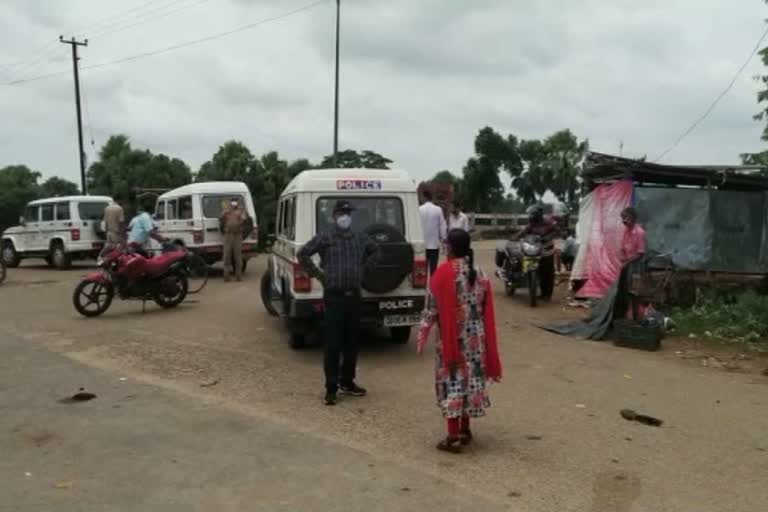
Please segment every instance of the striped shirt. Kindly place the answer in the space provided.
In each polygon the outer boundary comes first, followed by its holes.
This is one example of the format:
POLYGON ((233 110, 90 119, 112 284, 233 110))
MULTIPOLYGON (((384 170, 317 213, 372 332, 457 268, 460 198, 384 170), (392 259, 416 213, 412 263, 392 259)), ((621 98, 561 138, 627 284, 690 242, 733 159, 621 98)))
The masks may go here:
POLYGON ((331 232, 319 233, 300 250, 297 256, 300 264, 314 277, 320 280, 326 290, 358 290, 361 286, 365 269, 373 267, 379 261, 379 247, 368 235, 334 228, 331 232), (312 258, 316 254, 320 255, 320 268, 316 265, 312 258))

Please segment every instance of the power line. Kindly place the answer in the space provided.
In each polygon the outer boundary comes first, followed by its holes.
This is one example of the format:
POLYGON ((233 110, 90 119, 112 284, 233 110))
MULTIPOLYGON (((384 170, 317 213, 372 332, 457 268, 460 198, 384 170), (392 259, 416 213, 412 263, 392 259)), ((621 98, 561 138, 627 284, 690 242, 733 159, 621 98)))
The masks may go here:
POLYGON ((139 14, 135 19, 129 20, 119 20, 113 24, 102 28, 94 33, 88 38, 95 39, 113 35, 128 29, 164 18, 176 13, 204 3, 210 0, 199 0, 179 6, 174 9, 166 10, 168 7, 172 7, 180 3, 188 1, 189 0, 176 0, 152 10, 139 14), (122 23, 128 22, 127 26, 122 23))
MULTIPOLYGON (((167 3, 157 6, 152 6, 159 0, 151 0, 135 7, 104 18, 95 23, 85 25, 73 32, 78 34, 93 30, 97 37, 113 34, 142 24, 153 20, 151 15, 187 0, 160 0, 167 3), (125 22, 129 22, 129 25, 119 26, 125 22), (114 31, 109 29, 117 27, 114 31)), ((2 70, 11 77, 13 75, 28 74, 47 62, 46 58, 54 54, 56 42, 52 41, 43 47, 30 59, 3 65, 2 70)), ((182 6, 173 10, 158 14, 155 19, 162 18, 179 11, 195 6, 209 0, 199 0, 198 2, 182 6)))
MULTIPOLYGON (((214 34, 197 39, 172 45, 162 48, 116 59, 111 61, 104 62, 82 67, 81 70, 86 70, 97 69, 154 56, 199 44, 219 39, 244 31, 256 28, 262 25, 289 17, 314 8, 328 1, 329 0, 318 0, 311 3, 279 15, 267 18, 226 31, 214 34)), ((6 83, 6 85, 15 85, 39 80, 67 73, 67 71, 57 71, 30 78, 16 80, 6 83)))
POLYGON ((653 162, 658 162, 671 152, 689 135, 712 113, 719 103, 731 90, 740 76, 760 49, 768 34, 768 29, 767 27, 757 42, 746 60, 743 64, 737 71, 728 85, 715 99, 699 118, 692 123, 689 128, 680 135, 671 146, 661 153, 653 162))

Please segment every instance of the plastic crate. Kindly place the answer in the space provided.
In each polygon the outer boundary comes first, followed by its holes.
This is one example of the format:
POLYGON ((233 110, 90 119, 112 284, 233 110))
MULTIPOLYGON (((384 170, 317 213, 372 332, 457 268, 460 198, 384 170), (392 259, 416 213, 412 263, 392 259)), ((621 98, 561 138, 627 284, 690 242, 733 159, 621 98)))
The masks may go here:
POLYGON ((662 327, 660 325, 650 326, 644 326, 632 320, 620 319, 614 321, 614 345, 621 347, 632 348, 649 351, 655 351, 660 349, 663 335, 662 327))

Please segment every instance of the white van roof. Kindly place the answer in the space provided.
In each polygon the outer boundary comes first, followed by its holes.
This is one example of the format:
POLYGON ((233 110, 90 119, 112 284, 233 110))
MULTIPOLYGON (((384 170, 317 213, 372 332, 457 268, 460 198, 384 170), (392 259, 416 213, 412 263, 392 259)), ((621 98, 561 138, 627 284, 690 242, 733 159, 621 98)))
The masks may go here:
POLYGON ((74 201, 81 202, 111 202, 112 198, 108 196, 92 195, 77 195, 75 196, 66 196, 47 198, 32 201, 28 204, 33 205, 48 204, 53 203, 70 202, 74 201))
POLYGON ((186 185, 167 192, 159 196, 158 200, 194 194, 205 194, 203 193, 213 194, 247 193, 249 190, 245 183, 236 181, 216 181, 212 182, 203 182, 186 185))
POLYGON ((348 192, 363 193, 368 192, 373 193, 392 192, 396 193, 409 192, 415 193, 417 189, 416 181, 404 171, 400 170, 360 169, 352 168, 350 169, 333 169, 311 170, 304 171, 297 175, 287 186, 283 194, 302 192, 348 192))

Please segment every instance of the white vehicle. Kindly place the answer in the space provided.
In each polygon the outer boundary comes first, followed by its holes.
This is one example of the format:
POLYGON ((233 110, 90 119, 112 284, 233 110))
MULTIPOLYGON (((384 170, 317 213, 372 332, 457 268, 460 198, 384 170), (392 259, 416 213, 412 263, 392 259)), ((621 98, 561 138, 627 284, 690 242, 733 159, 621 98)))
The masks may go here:
POLYGON ((245 267, 249 258, 255 255, 258 248, 258 233, 253 199, 247 186, 241 182, 204 182, 183 186, 165 193, 158 198, 155 211, 155 220, 159 234, 201 255, 210 266, 223 258, 223 235, 220 230, 219 219, 224 210, 228 207, 232 198, 236 198, 253 221, 253 225, 245 233, 242 247, 243 255, 243 266, 245 267))
POLYGON ((277 215, 275 241, 261 285, 262 300, 270 314, 287 319, 291 346, 297 348, 303 347, 308 332, 318 332, 323 309, 323 291, 321 283, 309 277, 296 258, 298 251, 317 233, 334 228, 332 210, 339 199, 349 200, 354 206, 352 229, 367 232, 380 247, 381 259, 376 269, 365 274, 362 293, 363 301, 361 323, 374 327, 389 327, 393 342, 406 343, 410 336, 412 326, 418 324, 426 300, 427 268, 417 194, 417 183, 404 172, 392 170, 350 169, 303 171, 287 186, 280 198, 277 215))
POLYGON ((51 265, 59 269, 69 268, 73 259, 88 259, 95 258, 104 245, 104 233, 100 230, 105 207, 113 200, 107 196, 69 196, 35 200, 28 204, 18 226, 7 229, 2 236, 2 258, 8 267, 17 267, 22 259, 33 258, 43 258, 51 265))

